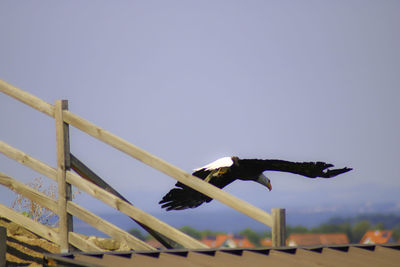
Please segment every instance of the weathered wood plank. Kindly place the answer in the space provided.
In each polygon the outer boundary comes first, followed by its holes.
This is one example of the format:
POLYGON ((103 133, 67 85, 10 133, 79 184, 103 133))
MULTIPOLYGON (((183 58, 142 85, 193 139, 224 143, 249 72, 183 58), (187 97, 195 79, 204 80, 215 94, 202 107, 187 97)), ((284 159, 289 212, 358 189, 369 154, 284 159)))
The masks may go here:
POLYGON ((56 176, 57 174, 55 169, 38 160, 19 150, 7 144, 2 141, 0 141, 0 152, 10 158, 46 176, 56 181, 56 176))
POLYGON ((24 215, 13 210, 1 204, 0 205, 0 214, 4 217, 18 224, 36 234, 56 244, 59 244, 59 236, 57 232, 53 230, 49 227, 43 225, 29 218, 24 215))
POLYGON ((0 91, 10 96, 43 113, 54 118, 54 107, 50 104, 35 96, 12 85, 2 80, 0 80, 0 91))
POLYGON ((72 232, 69 232, 69 240, 71 244, 80 250, 84 252, 102 252, 105 250, 103 250, 81 236, 76 233, 72 232))
POLYGON ((107 234, 117 241, 122 242, 127 244, 130 248, 138 250, 156 250, 156 249, 144 242, 138 239, 132 235, 116 226, 103 219, 99 217, 87 210, 79 206, 73 202, 68 202, 68 212, 79 218, 100 231, 107 234))
POLYGON ((286 226, 285 209, 277 208, 273 208, 275 209, 272 209, 273 222, 272 233, 272 242, 275 247, 285 246, 286 234, 286 226))
MULTIPOLYGON (((110 185, 106 182, 89 168, 77 158, 72 154, 70 154, 71 164, 71 168, 76 172, 83 178, 95 184, 101 188, 120 198, 124 200, 130 204, 132 204, 110 185)), ((167 248, 175 248, 179 246, 177 243, 163 236, 159 233, 155 231, 143 224, 133 219, 137 223, 150 234, 162 244, 167 248)))
MULTIPOLYGON (((153 247, 131 235, 127 232, 99 217, 87 210, 81 207, 72 201, 68 201, 67 208, 68 213, 79 218, 100 231, 110 236, 116 240, 121 242, 125 242, 130 248, 140 250, 155 250, 153 247)), ((36 202, 43 207, 45 207, 54 212, 58 211, 58 203, 44 194, 30 187, 7 175, 1 172, 0 173, 0 184, 4 185, 19 194, 36 202)))
MULTIPOLYGON (((125 201, 98 187, 90 182, 83 179, 78 175, 69 171, 67 173, 67 182, 86 192, 127 215, 132 218, 144 224, 165 236, 171 239, 187 248, 209 248, 199 241, 194 239, 187 235, 139 209, 131 205, 125 201)), ((0 141, 0 152, 9 157, 55 180, 56 178, 56 170, 44 163, 32 157, 27 154, 0 141)))
POLYGON ((0 227, 0 266, 6 266, 6 253, 7 247, 6 243, 7 239, 7 230, 5 227, 1 226, 0 227))
POLYGON ((68 238, 68 232, 73 232, 73 217, 67 213, 67 202, 72 200, 72 188, 66 181, 66 171, 70 169, 69 129, 68 124, 65 123, 63 117, 63 110, 68 110, 68 101, 64 100, 55 100, 55 120, 56 130, 57 152, 57 172, 58 194, 58 211, 57 213, 59 217, 59 229, 61 253, 68 253, 70 249, 68 238))

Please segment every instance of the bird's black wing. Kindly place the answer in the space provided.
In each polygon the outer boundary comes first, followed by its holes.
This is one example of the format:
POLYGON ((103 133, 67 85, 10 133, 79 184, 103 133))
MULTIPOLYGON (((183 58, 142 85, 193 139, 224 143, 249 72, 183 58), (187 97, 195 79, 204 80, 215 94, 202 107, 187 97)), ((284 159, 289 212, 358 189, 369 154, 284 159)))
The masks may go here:
POLYGON ((249 159, 240 159, 238 162, 241 167, 257 170, 261 172, 266 171, 274 171, 289 172, 294 174, 298 174, 306 177, 313 178, 319 177, 324 178, 330 178, 338 175, 352 170, 352 168, 328 169, 335 166, 324 162, 295 162, 280 160, 271 160, 249 159))
MULTIPOLYGON (((166 208, 167 211, 172 210, 181 210, 189 208, 195 208, 199 206, 205 202, 209 202, 213 199, 187 186, 180 182, 175 183, 176 187, 169 191, 162 199, 158 204, 162 204, 161 208, 166 208)), ((225 173, 218 176, 212 177, 208 182, 213 185, 219 187, 217 188, 222 188, 234 181, 235 179, 230 176, 229 173, 225 173)), ((201 170, 195 171, 192 175, 200 179, 205 180, 212 171, 202 169, 201 170)))

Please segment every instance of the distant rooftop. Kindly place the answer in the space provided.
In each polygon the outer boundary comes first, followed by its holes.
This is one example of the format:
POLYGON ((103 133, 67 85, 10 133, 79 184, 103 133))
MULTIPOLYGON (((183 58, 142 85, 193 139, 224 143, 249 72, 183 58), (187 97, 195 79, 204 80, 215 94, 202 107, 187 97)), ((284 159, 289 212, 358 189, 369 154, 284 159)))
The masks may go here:
POLYGON ((302 234, 291 234, 287 240, 287 245, 291 246, 312 245, 333 245, 348 244, 349 240, 346 234, 342 233, 331 233, 327 234, 311 233, 306 233, 302 234))
POLYGON ((223 234, 219 234, 215 236, 208 236, 202 239, 201 241, 205 244, 211 248, 227 247, 230 248, 253 248, 256 246, 250 242, 246 237, 242 235, 223 234))
POLYGON ((370 231, 366 232, 360 242, 362 244, 382 244, 391 242, 395 242, 394 241, 392 237, 392 231, 386 230, 377 230, 373 231, 370 231))

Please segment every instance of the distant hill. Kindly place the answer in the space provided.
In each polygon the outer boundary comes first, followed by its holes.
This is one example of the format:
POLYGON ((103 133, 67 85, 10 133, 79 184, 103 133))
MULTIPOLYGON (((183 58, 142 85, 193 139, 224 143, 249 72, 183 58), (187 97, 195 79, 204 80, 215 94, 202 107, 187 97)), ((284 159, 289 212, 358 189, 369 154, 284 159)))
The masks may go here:
POLYGON ((395 226, 400 223, 400 215, 390 214, 383 214, 376 213, 372 214, 360 214, 353 217, 334 217, 330 219, 325 223, 330 224, 336 224, 349 223, 353 225, 362 221, 368 221, 372 224, 370 225, 375 225, 379 223, 381 223, 384 225, 385 229, 391 229, 395 226))

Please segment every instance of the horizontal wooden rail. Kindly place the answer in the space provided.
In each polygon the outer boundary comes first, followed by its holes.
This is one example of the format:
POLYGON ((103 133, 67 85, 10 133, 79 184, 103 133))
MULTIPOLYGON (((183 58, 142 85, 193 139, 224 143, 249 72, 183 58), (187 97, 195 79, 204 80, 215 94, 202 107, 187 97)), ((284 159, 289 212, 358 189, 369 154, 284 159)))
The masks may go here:
MULTIPOLYGON (((67 209, 68 213, 78 218, 104 233, 110 236, 117 241, 125 243, 132 249, 141 250, 154 250, 156 249, 141 240, 138 239, 132 235, 116 226, 97 216, 91 212, 81 207, 72 201, 67 201, 67 209)), ((0 184, 4 185, 19 194, 36 202, 41 206, 46 208, 56 213, 58 209, 57 201, 52 199, 40 192, 1 172, 0 173, 0 184)))
MULTIPOLYGON (((100 200, 123 213, 162 234, 187 248, 209 248, 205 244, 187 235, 152 216, 121 199, 95 185, 90 182, 83 179, 78 175, 68 170, 66 181, 71 184, 100 200)), ((55 169, 40 161, 17 149, 12 147, 4 142, 0 141, 0 152, 26 166, 54 180, 56 179, 56 169, 55 169)))
MULTIPOLYGON (((264 211, 222 190, 199 179, 155 156, 147 152, 119 137, 74 114, 72 112, 65 110, 63 116, 65 122, 98 139, 131 156, 136 159, 160 171, 190 187, 195 189, 200 192, 225 204, 238 211, 270 227, 273 227, 273 220, 271 215, 264 211)), ((54 107, 42 100, 32 95, 5 82, 0 80, 0 90, 12 97, 50 116, 54 117, 54 107)))

